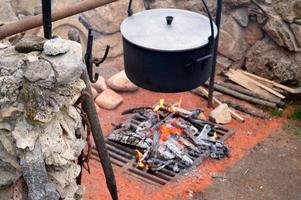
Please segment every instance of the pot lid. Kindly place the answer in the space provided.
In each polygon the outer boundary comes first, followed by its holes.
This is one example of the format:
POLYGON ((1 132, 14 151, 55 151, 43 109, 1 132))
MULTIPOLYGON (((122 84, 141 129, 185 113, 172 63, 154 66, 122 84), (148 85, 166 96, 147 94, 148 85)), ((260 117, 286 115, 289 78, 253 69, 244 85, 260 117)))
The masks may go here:
MULTIPOLYGON (((134 14, 123 21, 121 25, 120 30, 124 38, 130 42, 141 47, 153 50, 164 51, 182 51, 196 49, 209 43, 208 39, 211 34, 210 22, 208 17, 190 11, 178 9, 150 9, 152 10, 147 10, 134 14)), ((214 38, 217 34, 217 27, 213 22, 214 28, 214 38)))

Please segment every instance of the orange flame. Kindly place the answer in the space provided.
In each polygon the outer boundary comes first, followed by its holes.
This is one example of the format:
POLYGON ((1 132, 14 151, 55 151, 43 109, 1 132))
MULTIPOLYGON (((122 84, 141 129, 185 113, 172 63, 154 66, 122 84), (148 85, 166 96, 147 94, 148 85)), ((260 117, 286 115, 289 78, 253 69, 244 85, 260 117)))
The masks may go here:
POLYGON ((174 134, 179 135, 183 133, 183 130, 177 127, 175 127, 170 124, 167 125, 163 124, 159 127, 160 133, 161 131, 161 135, 160 139, 164 141, 168 140, 169 136, 172 134, 174 134))
POLYGON ((159 104, 154 107, 156 108, 152 109, 156 112, 160 110, 160 108, 163 108, 164 106, 164 102, 165 100, 164 99, 160 99, 159 104))
POLYGON ((212 137, 211 137, 213 140, 217 140, 219 137, 217 133, 215 131, 212 137))
POLYGON ((143 155, 140 151, 136 149, 134 152, 135 152, 135 156, 137 161, 136 167, 144 170, 148 170, 149 169, 149 165, 146 163, 145 163, 142 161, 141 160, 143 156, 143 155))

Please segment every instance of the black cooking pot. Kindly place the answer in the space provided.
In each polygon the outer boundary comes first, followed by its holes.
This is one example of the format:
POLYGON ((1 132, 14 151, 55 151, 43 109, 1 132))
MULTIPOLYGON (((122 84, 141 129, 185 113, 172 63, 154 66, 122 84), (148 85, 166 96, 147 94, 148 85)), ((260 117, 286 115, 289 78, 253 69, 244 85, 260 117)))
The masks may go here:
POLYGON ((211 69, 211 57, 214 39, 216 37, 217 29, 214 23, 205 16, 189 11, 177 9, 154 9, 143 11, 132 15, 129 9, 129 17, 123 21, 120 28, 123 38, 124 61, 126 74, 130 80, 138 86, 150 90, 160 92, 178 92, 187 91, 196 88, 207 80, 210 75, 211 69))

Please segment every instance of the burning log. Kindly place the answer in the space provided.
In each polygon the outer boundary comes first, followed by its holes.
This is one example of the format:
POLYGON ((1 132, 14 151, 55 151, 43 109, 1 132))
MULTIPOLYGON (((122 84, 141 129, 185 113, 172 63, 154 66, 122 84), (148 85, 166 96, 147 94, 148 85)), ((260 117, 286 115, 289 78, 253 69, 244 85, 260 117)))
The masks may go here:
POLYGON ((179 165, 183 168, 187 168, 193 165, 195 157, 201 156, 211 156, 212 158, 219 159, 228 155, 228 149, 223 143, 219 141, 219 137, 214 132, 215 125, 211 125, 198 119, 198 115, 201 111, 201 109, 190 111, 183 109, 174 109, 179 107, 170 104, 166 104, 162 99, 159 104, 155 105, 153 109, 149 107, 134 108, 125 111, 123 114, 133 114, 131 118, 117 126, 114 129, 108 137, 109 140, 132 146, 135 150, 136 164, 137 168, 148 171, 158 172, 166 167, 172 168, 174 172, 179 172, 179 165))

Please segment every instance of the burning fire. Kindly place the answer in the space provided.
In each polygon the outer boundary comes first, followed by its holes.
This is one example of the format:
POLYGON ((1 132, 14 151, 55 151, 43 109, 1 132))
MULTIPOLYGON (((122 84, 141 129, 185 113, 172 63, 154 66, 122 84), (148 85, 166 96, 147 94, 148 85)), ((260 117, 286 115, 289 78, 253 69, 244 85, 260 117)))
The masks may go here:
POLYGON ((183 130, 180 128, 176 127, 171 124, 162 124, 159 128, 159 129, 161 133, 161 135, 160 140, 164 141, 168 140, 170 135, 172 134, 179 135, 183 133, 183 130))
POLYGON ((158 112, 162 107, 163 109, 164 105, 165 100, 164 99, 160 99, 159 104, 154 107, 156 108, 152 109, 156 112, 158 112))
POLYGON ((136 160, 137 162, 136 167, 144 170, 148 170, 149 169, 149 165, 146 163, 142 161, 143 157, 143 153, 142 153, 138 150, 136 148, 135 153, 136 160))

